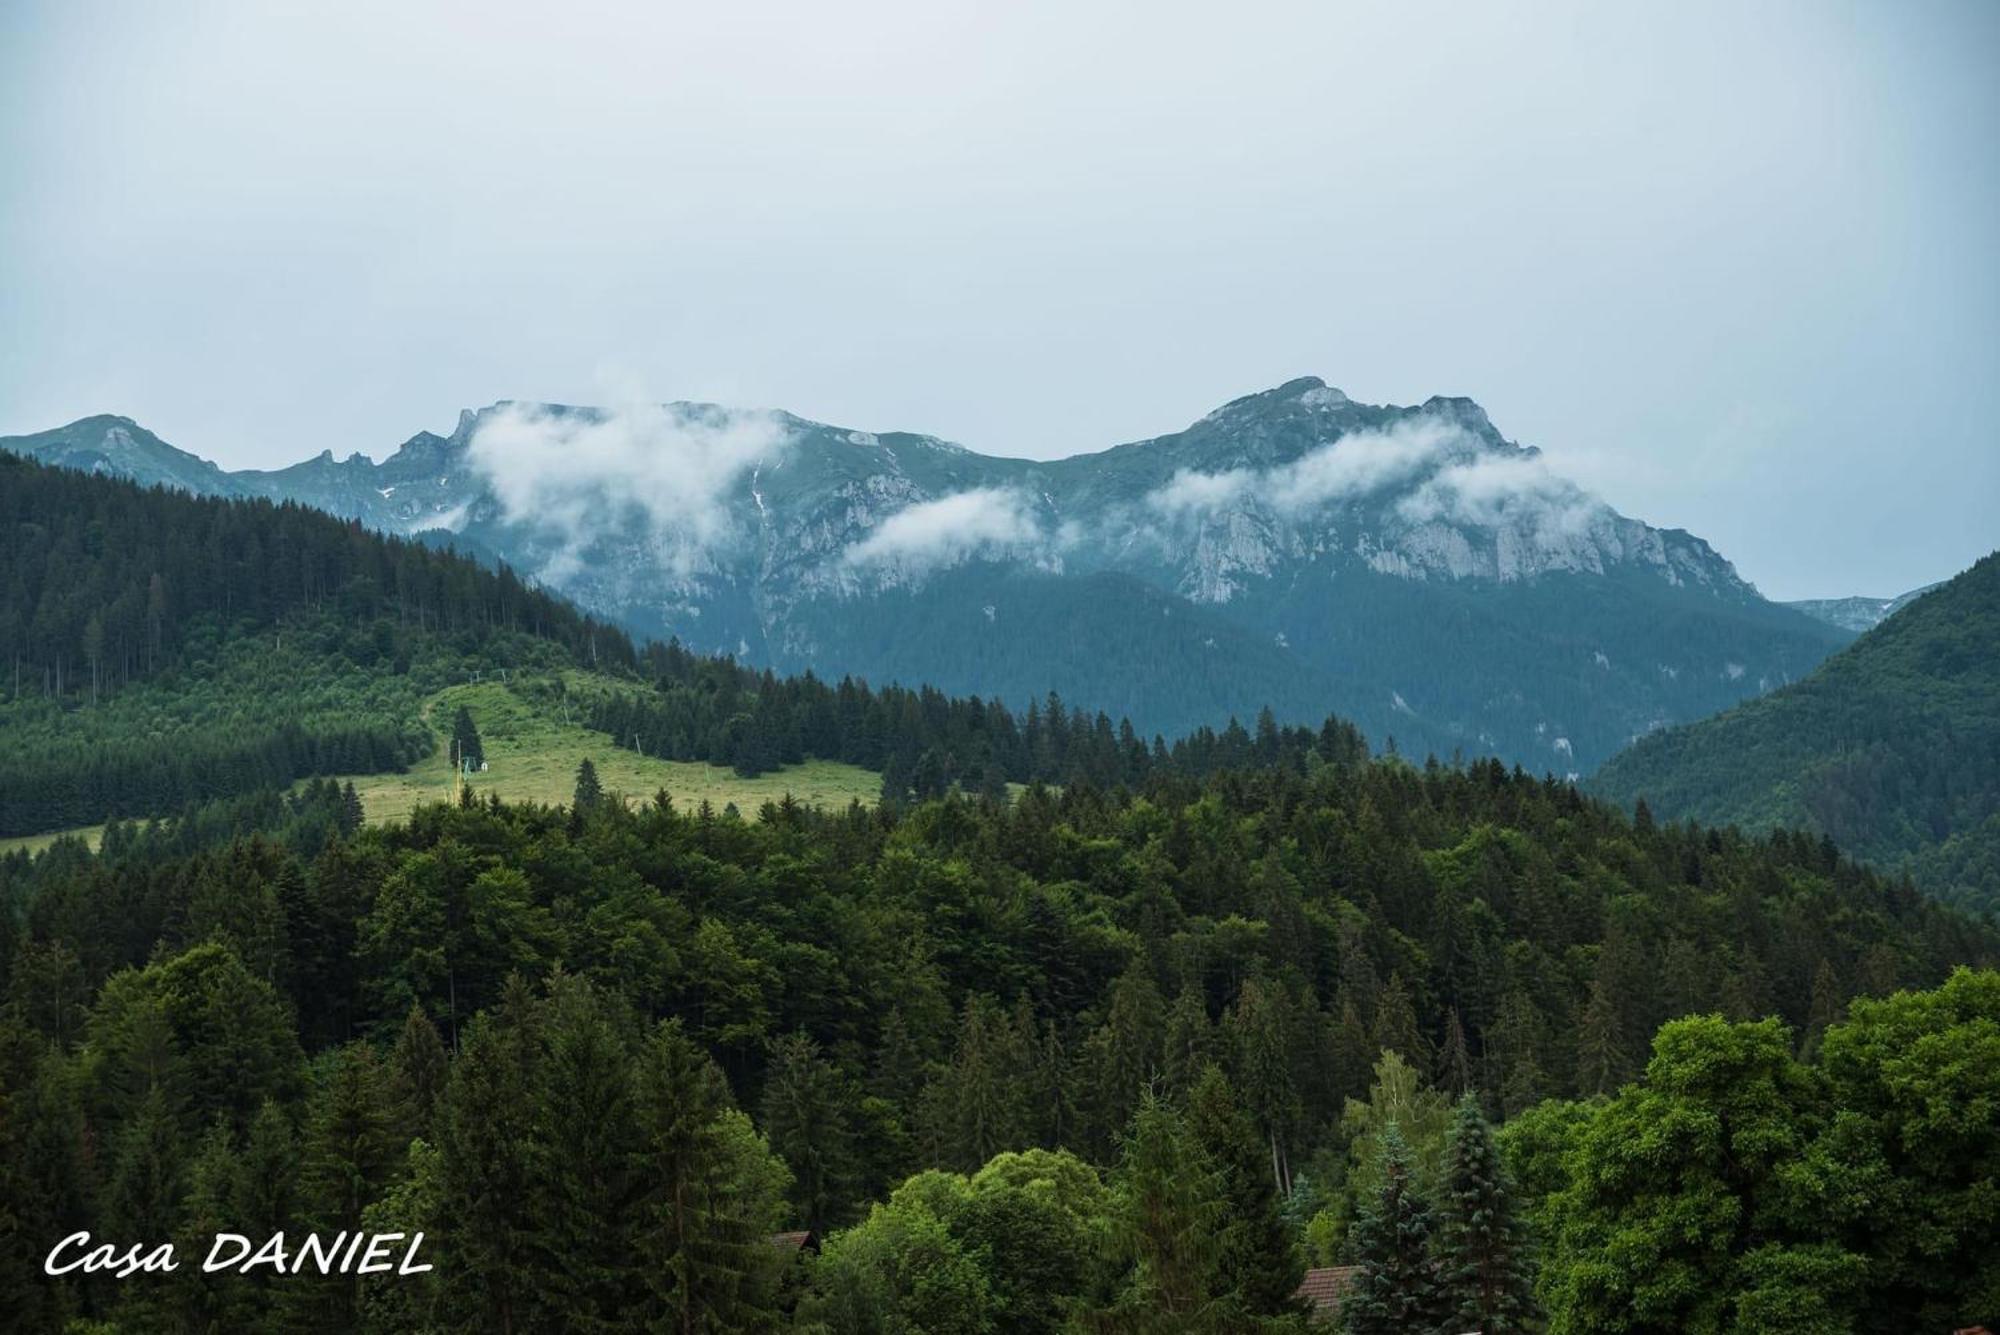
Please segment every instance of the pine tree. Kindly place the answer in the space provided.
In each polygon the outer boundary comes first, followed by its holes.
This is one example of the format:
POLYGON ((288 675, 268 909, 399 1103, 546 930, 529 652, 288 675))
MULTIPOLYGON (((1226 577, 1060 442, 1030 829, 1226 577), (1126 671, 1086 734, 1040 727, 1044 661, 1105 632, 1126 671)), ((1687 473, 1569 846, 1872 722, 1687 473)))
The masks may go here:
POLYGON ((1191 983, 1181 989, 1168 1015, 1162 1073, 1163 1092, 1170 1098, 1185 1098, 1201 1078, 1204 1071, 1220 1054, 1217 1034, 1207 1012, 1206 1000, 1199 986, 1191 983))
POLYGON ((1577 1090, 1584 1095, 1608 1093, 1620 1086, 1631 1073, 1618 1008, 1610 992, 1610 985, 1601 968, 1593 978, 1590 991, 1579 1025, 1577 1037, 1577 1090))
POLYGON ((1221 1230, 1228 1210, 1220 1175, 1178 1112, 1149 1094, 1140 1104, 1120 1163, 1118 1228, 1122 1247, 1135 1263, 1130 1286, 1114 1308, 1094 1314, 1090 1325, 1104 1331, 1217 1333, 1245 1328, 1240 1306, 1230 1300, 1222 1272, 1221 1230))
POLYGON ((1413 999, 1399 972, 1392 973, 1379 998, 1371 1035, 1378 1050, 1396 1052, 1413 1067, 1421 1071, 1429 1069, 1428 1045, 1419 1031, 1413 999))
POLYGON ((294 1228, 297 1163, 296 1147, 289 1118, 276 1102, 266 1100, 253 1119, 239 1160, 231 1204, 238 1231, 254 1237, 266 1237, 278 1231, 294 1228))
POLYGON ((1342 1328, 1351 1335, 1399 1335, 1436 1330, 1443 1312, 1435 1267, 1430 1255, 1431 1215, 1429 1206, 1417 1192, 1407 1145, 1393 1122, 1384 1131, 1379 1159, 1380 1189, 1358 1218, 1352 1233, 1354 1257, 1361 1270, 1339 1306, 1342 1328))
POLYGON ((1474 1097, 1468 1094, 1459 1104, 1448 1138, 1440 1186, 1435 1243, 1444 1310, 1452 1316, 1451 1330, 1478 1330, 1484 1335, 1520 1335, 1538 1328, 1529 1261, 1527 1231, 1516 1212, 1508 1177, 1491 1132, 1474 1097))
POLYGON ((524 1240, 528 1257, 521 1276, 539 1316, 572 1331, 608 1333, 628 1328, 629 1304, 637 1295, 627 1281, 636 1202, 643 1176, 633 1128, 630 1057, 595 989, 583 978, 558 971, 548 981, 546 998, 540 1006, 538 1055, 528 1155, 534 1226, 524 1240))

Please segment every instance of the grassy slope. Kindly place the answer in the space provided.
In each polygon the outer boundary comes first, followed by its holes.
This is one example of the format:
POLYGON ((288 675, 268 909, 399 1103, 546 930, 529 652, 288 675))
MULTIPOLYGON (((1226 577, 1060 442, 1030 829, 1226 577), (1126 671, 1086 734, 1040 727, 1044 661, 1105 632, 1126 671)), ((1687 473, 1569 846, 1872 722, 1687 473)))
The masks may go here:
MULTIPOLYGON (((594 763, 604 789, 643 800, 664 786, 679 805, 692 806, 705 799, 719 808, 732 801, 746 814, 789 793, 804 804, 840 809, 855 799, 871 805, 880 793, 880 775, 839 762, 813 761, 745 780, 726 767, 656 760, 614 746, 604 735, 564 721, 560 711, 530 700, 505 685, 486 683, 451 687, 431 699, 427 714, 439 731, 461 703, 469 709, 481 733, 489 769, 469 779, 475 793, 497 792, 508 800, 568 804, 578 766, 586 757, 594 763)), ((403 774, 351 775, 370 821, 400 819, 418 804, 450 798, 452 788, 449 762, 441 748, 403 774)), ((586 674, 569 675, 573 695, 591 685, 586 674)))
MULTIPOLYGON (((577 767, 587 757, 596 765, 604 790, 646 801, 663 786, 680 806, 693 807, 705 799, 719 809, 732 801, 745 815, 788 794, 805 805, 840 809, 854 799, 871 806, 879 797, 881 779, 878 773, 838 762, 814 760, 746 780, 726 767, 651 759, 614 746, 606 736, 565 721, 560 710, 497 682, 452 686, 428 698, 423 715, 439 733, 460 704, 469 708, 482 735, 489 769, 469 779, 475 793, 498 792, 504 799, 566 805, 571 799, 577 767)), ((406 772, 341 775, 339 781, 353 781, 370 823, 401 819, 422 803, 449 799, 453 788, 441 734, 439 748, 406 772)), ((64 834, 82 835, 95 847, 104 829, 100 826, 0 839, 0 857, 19 848, 37 853, 64 834)), ((565 682, 572 697, 614 688, 612 683, 583 672, 569 672, 565 682)), ((571 717, 582 712, 572 704, 571 717)))

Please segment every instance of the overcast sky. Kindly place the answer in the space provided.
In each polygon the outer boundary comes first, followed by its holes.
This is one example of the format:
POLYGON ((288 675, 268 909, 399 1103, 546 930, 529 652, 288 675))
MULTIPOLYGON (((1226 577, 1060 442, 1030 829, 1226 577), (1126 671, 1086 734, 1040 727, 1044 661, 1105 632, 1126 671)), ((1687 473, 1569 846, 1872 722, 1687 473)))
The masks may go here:
POLYGON ((417 429, 449 430, 459 407, 499 400, 715 399, 867 428, 929 431, 989 452, 1051 457, 1176 429, 1230 397, 1310 373, 1370 402, 1471 394, 1503 429, 1630 514, 1704 535, 1772 597, 1894 592, 1956 572, 2000 539, 2000 3, 1903 3, 1416 4, 754 3, 182 3, 9 0, 0 6, 0 433, 117 411, 226 466, 279 465, 327 448, 383 455, 417 429))

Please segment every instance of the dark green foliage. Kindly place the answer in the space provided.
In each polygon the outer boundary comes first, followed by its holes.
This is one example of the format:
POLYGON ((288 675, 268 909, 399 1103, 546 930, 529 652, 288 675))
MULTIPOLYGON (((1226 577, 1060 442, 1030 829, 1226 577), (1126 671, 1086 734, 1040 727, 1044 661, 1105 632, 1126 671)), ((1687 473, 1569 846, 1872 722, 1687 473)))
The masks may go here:
POLYGON ((1509 1179, 1490 1130, 1475 1098, 1468 1094, 1460 1103, 1448 1134, 1437 1200, 1435 1245, 1442 1310, 1449 1316, 1448 1328, 1492 1335, 1522 1335, 1538 1328, 1527 1230, 1518 1216, 1509 1179))
POLYGON ((1223 730, 1201 725, 1170 745, 1157 736, 1149 747, 1128 723, 1068 706, 1052 691, 1017 716, 1000 698, 948 697, 933 688, 880 687, 848 677, 831 686, 809 673, 788 679, 746 670, 728 660, 698 656, 675 644, 653 644, 640 653, 640 669, 653 691, 607 693, 591 698, 584 721, 622 747, 656 757, 728 765, 747 777, 811 756, 881 770, 885 802, 939 798, 952 789, 1000 798, 1008 783, 1135 785, 1156 774, 1177 772, 1199 777, 1227 768, 1249 766, 1304 769, 1310 755, 1326 766, 1351 767, 1367 759, 1367 744, 1350 724, 1331 718, 1318 728, 1272 726, 1261 742, 1232 720, 1223 730))
POLYGON ((604 793, 594 765, 587 757, 580 763, 576 777, 572 805, 577 812, 584 812, 593 809, 603 800, 604 793))
POLYGON ((1259 1317, 1295 1314, 1302 1309, 1295 1295, 1304 1273, 1297 1246, 1280 1214, 1278 1193, 1264 1144, 1237 1105, 1235 1094, 1219 1067, 1209 1066, 1189 1096, 1186 1115, 1193 1138, 1219 1172, 1226 1208, 1219 1238, 1221 1282, 1236 1293, 1244 1311, 1259 1317))
MULTIPOLYGON (((674 725, 721 722, 746 765, 802 754, 904 755, 905 802, 827 813, 778 802, 753 815, 585 798, 572 813, 485 800, 423 807, 402 824, 361 829, 348 794, 325 781, 287 798, 261 787, 142 826, 116 821, 95 854, 77 840, 0 860, 0 1228, 11 1241, 147 1218, 178 1237, 229 1208, 249 1231, 366 1220, 426 1229, 438 1272, 401 1286, 258 1283, 193 1291, 46 1284, 8 1259, 0 1307, 42 1330, 76 1315, 134 1326, 358 1324, 363 1329, 755 1329, 779 1322, 794 1296, 829 1330, 865 1330, 884 1311, 918 1329, 1252 1329, 1284 1326, 1297 1264, 1276 1206, 1303 1163, 1334 1194, 1355 1133, 1344 1101, 1373 1094, 1381 1040, 1410 1055, 1390 1104, 1445 1103, 1420 1083, 1469 1084, 1510 1115, 1549 1097, 1621 1088, 1662 1020, 1712 1005, 1814 1034, 1822 1094, 1851 1113, 1780 1137, 1870 1188, 1813 1198, 1840 1234, 1798 1246, 1768 1160, 1728 1159, 1779 1242, 1717 1281, 1742 1311, 1821 1290, 1840 1303, 1839 1257, 1866 1255, 1896 1276, 1880 1311, 1927 1322, 1960 1300, 1957 1275, 1977 1275, 1990 1142, 1977 1113, 1927 1123, 1924 1109, 1980 1104, 1981 1003, 1954 991, 1948 1052, 1924 1035, 1935 1017, 1871 1009, 1865 999, 2000 958, 1995 933, 1805 839, 1646 823, 1500 765, 1369 763, 1351 729, 1260 726, 1153 745, 1051 698, 1022 715, 932 692, 778 680, 658 645, 624 667, 655 685, 603 694, 659 706, 674 725), (769 1233, 812 1223, 849 1240, 781 1275, 769 1233), (1943 1261, 1876 1202, 1906 1199, 1950 1221, 1943 1261), (1011 801, 965 793, 993 769, 1027 784, 1011 801), (1888 1075, 1897 1045, 1924 1049, 1926 1066, 1888 1075)), ((313 641, 342 624, 297 610, 221 645, 313 641)), ((1534 1219, 1591 1136, 1537 1160, 1534 1219)), ((99 718, 166 683, 100 679, 99 718)), ((1579 1201, 1578 1218, 1612 1214, 1610 1195, 1579 1201)), ((1699 1178, 1651 1167, 1647 1183, 1699 1178)))
POLYGON ((11 743, 0 757, 0 836, 85 825, 113 816, 168 815, 188 804, 280 786, 307 775, 398 769, 432 748, 418 711, 423 696, 471 673, 501 666, 589 661, 604 668, 633 665, 631 643, 519 579, 416 544, 381 537, 294 504, 209 500, 51 468, 0 453, 0 723, 11 743))
POLYGON ((845 1221, 851 1212, 859 1168, 851 1123, 854 1095, 845 1076, 821 1054, 813 1040, 800 1032, 775 1043, 762 1106, 762 1125, 773 1149, 789 1166, 794 1181, 793 1204, 802 1227, 823 1231, 845 1221))
POLYGON ((468 708, 462 705, 455 712, 452 725, 450 756, 464 772, 476 772, 484 766, 483 743, 474 720, 468 708))
POLYGON ((2000 555, 1993 555, 1911 603, 1805 678, 1717 717, 1647 737, 1611 761, 1591 783, 1594 790, 1624 801, 1643 796, 1660 817, 1738 824, 1753 831, 1784 825, 1826 834, 1845 852, 1912 875, 1922 887, 1979 910, 2000 911, 2000 555))
POLYGON ((1432 1213, 1414 1181, 1408 1146, 1393 1122, 1383 1133, 1379 1164, 1380 1187, 1357 1221, 1352 1238, 1354 1261, 1361 1268, 1340 1305, 1341 1327, 1352 1335, 1397 1335, 1437 1329, 1447 1301, 1439 1285, 1438 1268, 1431 1255, 1432 1213))

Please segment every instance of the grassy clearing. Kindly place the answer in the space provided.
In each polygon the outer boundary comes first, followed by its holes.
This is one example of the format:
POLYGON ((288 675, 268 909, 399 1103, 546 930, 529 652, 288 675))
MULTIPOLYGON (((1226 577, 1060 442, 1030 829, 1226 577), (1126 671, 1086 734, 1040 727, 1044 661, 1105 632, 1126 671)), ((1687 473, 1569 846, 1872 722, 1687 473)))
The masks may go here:
POLYGON ((0 838, 0 858, 23 849, 31 854, 37 854, 65 835, 74 835, 84 837, 94 851, 101 842, 104 826, 100 824, 71 830, 12 837, 0 838))
MULTIPOLYGON (((486 683, 449 688, 431 699, 426 714, 440 733, 460 704, 469 709, 480 731, 489 769, 468 779, 475 793, 497 792, 506 800, 568 804, 579 764, 587 757, 595 764, 603 788, 645 801, 662 787, 685 809, 706 799, 719 809, 732 801, 746 814, 787 794, 807 805, 838 809, 855 799, 870 805, 879 797, 880 777, 877 773, 832 761, 811 761, 747 780, 725 767, 657 760, 612 745, 608 737, 564 721, 561 713, 527 700, 505 685, 486 683)), ((371 823, 402 818, 418 805, 451 798, 453 777, 443 748, 405 773, 339 776, 353 781, 371 823)))
MULTIPOLYGON (((565 721, 558 706, 554 712, 497 682, 450 687, 430 698, 424 714, 441 736, 440 750, 404 772, 336 776, 354 784, 370 823, 404 819, 418 805, 452 798, 452 775, 441 737, 459 704, 469 708, 480 731, 489 769, 468 779, 476 794, 498 792, 505 800, 565 804, 571 800, 577 768, 586 757, 593 761, 604 789, 642 802, 664 787, 683 810, 707 800, 718 810, 732 802, 747 816, 789 793, 798 803, 842 810, 854 799, 871 806, 879 797, 881 779, 878 773, 838 762, 813 760, 748 780, 726 767, 658 760, 615 747, 606 736, 565 721)), ((0 857, 21 848, 36 854, 65 834, 82 835, 96 848, 105 827, 99 826, 0 839, 0 857)), ((569 673, 565 680, 572 697, 609 686, 588 673, 569 673)))

